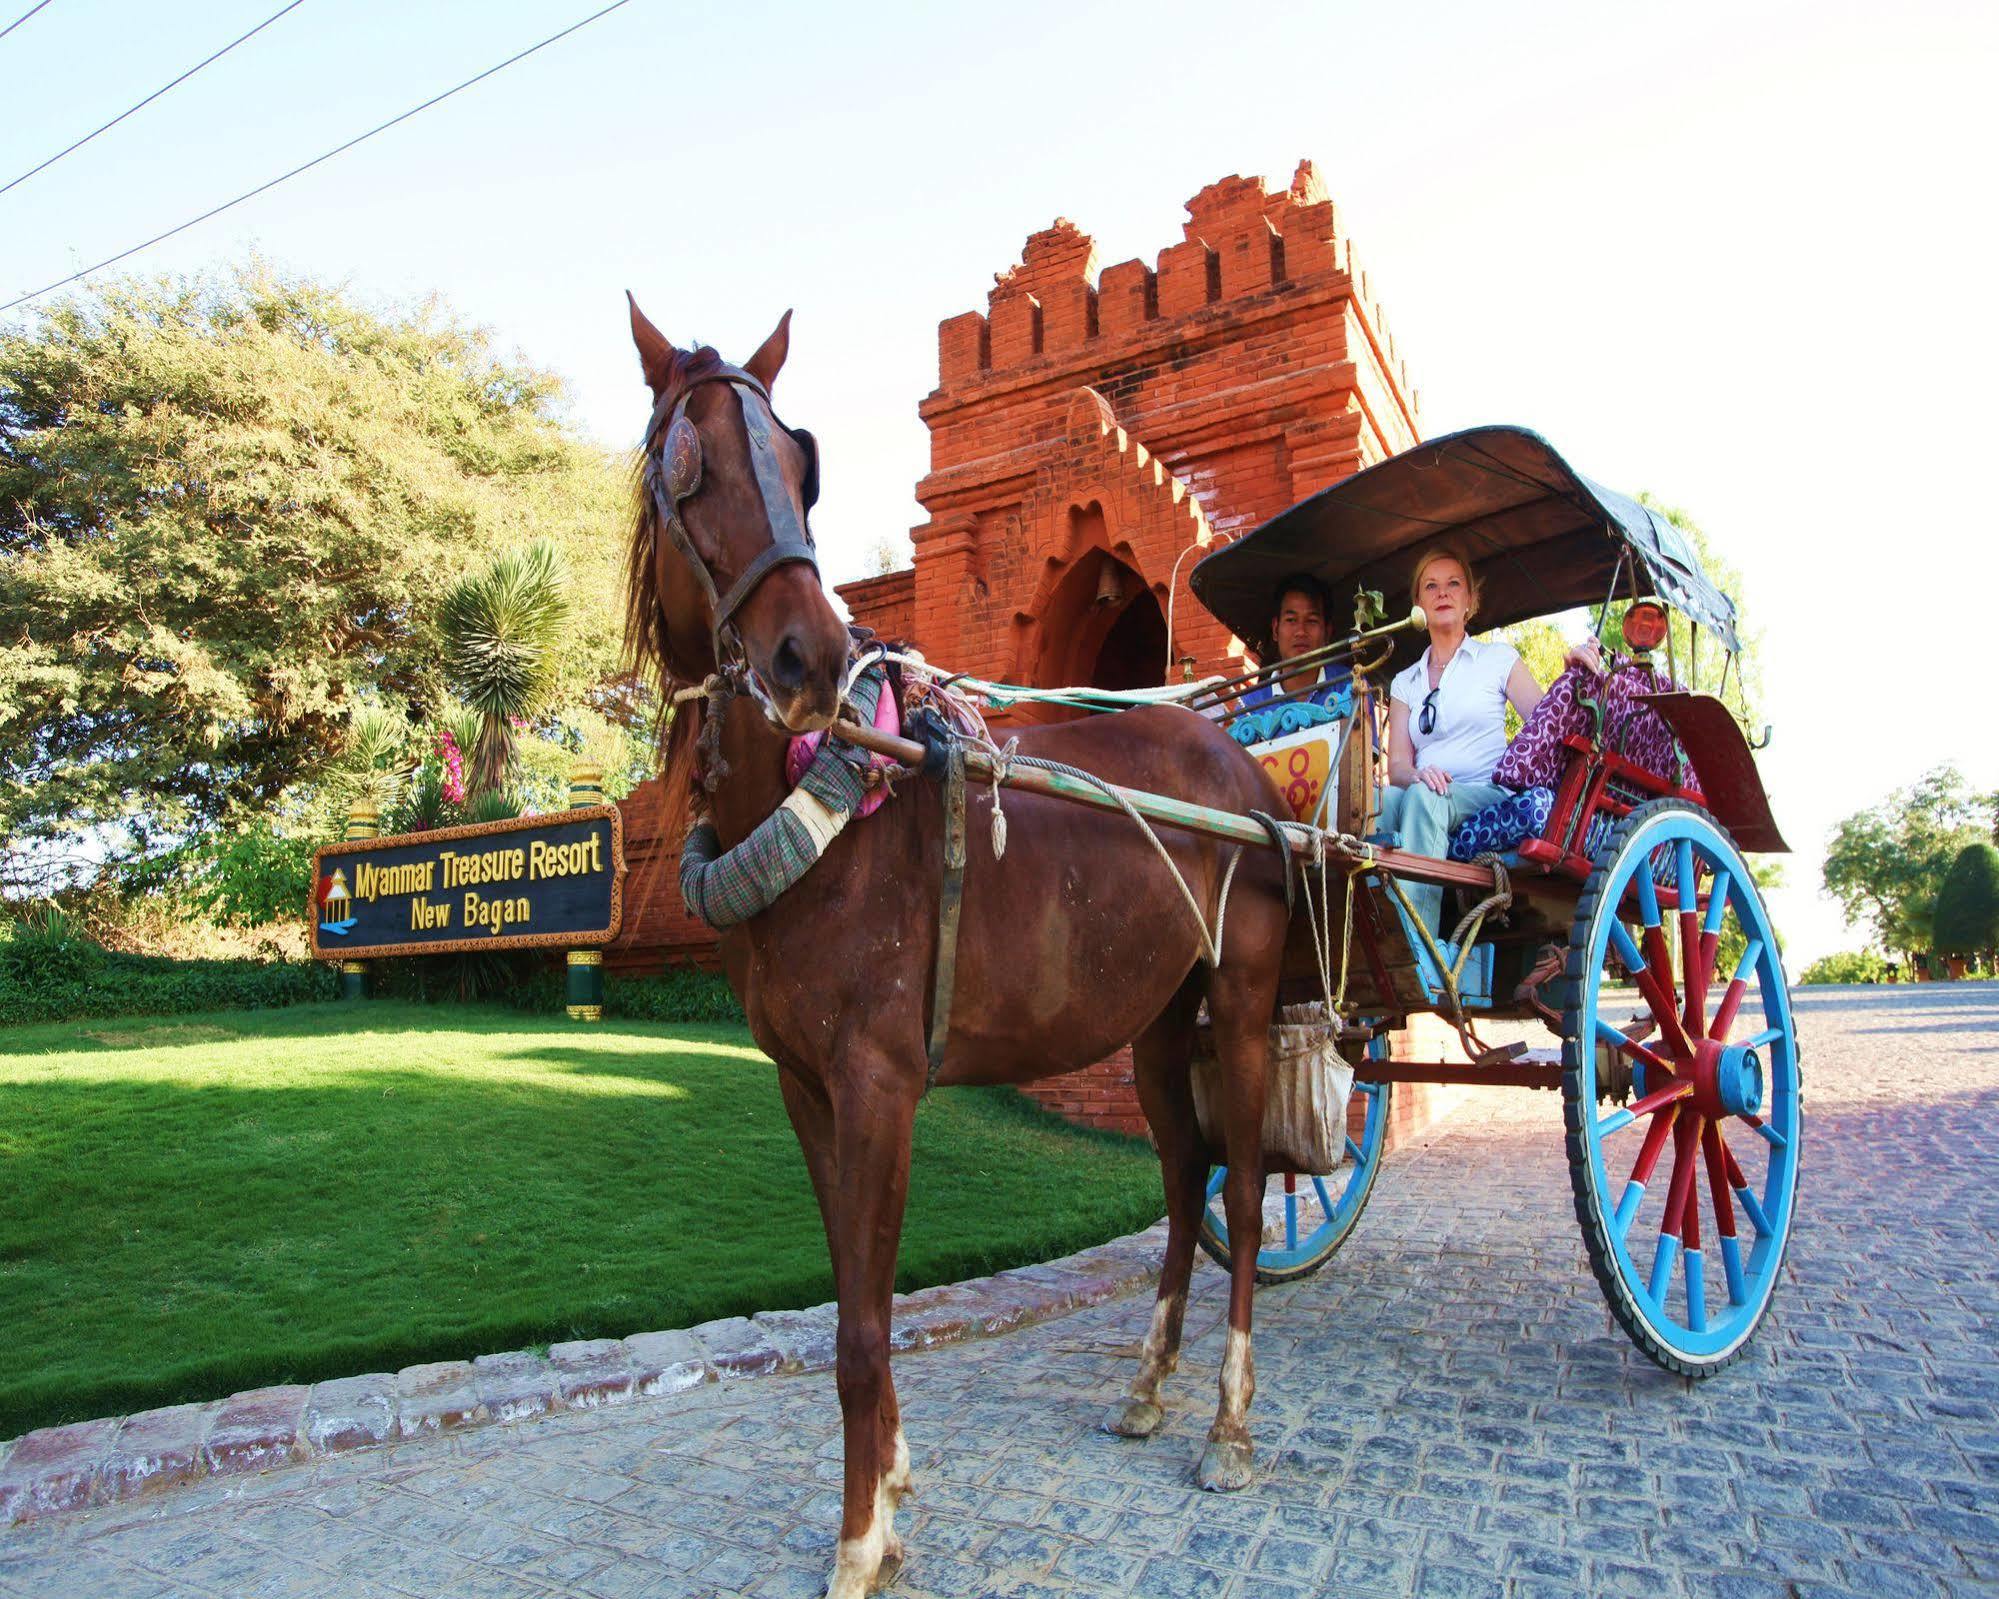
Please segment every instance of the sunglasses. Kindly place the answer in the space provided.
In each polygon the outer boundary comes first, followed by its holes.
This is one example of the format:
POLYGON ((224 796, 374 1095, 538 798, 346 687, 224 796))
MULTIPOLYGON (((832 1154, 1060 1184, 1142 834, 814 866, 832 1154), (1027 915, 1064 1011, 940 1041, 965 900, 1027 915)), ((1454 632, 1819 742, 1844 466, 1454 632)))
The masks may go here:
POLYGON ((1420 732, 1426 737, 1434 733, 1437 717, 1436 701, 1441 688, 1436 688, 1429 691, 1419 713, 1418 724, 1420 732))

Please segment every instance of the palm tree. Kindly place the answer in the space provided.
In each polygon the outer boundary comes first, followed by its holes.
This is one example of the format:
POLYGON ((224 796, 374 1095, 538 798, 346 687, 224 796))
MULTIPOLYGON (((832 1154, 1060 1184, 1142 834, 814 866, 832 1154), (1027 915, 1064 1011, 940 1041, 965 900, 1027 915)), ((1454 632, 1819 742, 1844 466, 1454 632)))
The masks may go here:
POLYGON ((514 726, 544 709, 557 678, 558 644, 569 616, 565 571, 558 550, 548 541, 536 541, 524 549, 497 555, 488 566, 461 579, 443 597, 439 611, 446 679, 454 692, 480 719, 466 780, 473 796, 503 788, 513 762, 514 726))

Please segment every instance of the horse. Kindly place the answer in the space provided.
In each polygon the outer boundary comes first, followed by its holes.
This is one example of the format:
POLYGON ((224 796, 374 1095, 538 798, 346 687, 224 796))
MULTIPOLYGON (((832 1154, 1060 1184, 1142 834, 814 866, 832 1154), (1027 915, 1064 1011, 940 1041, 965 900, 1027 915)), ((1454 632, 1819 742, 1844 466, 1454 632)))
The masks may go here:
MULTIPOLYGON (((1218 1407, 1196 1475, 1206 1489, 1235 1490, 1251 1482, 1251 1310, 1261 1218, 1266 1053, 1289 918, 1284 863, 1274 850, 1240 851, 1228 886, 1230 847, 1169 828, 1159 839, 1223 942, 1211 967, 1181 890, 1127 817, 1016 790, 1002 801, 1010 840, 1002 859, 985 843, 996 791, 974 781, 962 817, 970 843, 938 1085, 1012 1084, 1082 1068, 1131 1042, 1138 1097, 1158 1150, 1170 1233, 1151 1321, 1129 1389, 1103 1423, 1123 1437, 1148 1437, 1162 1424, 1161 1383, 1176 1365, 1208 1166, 1225 1160, 1231 1290, 1218 1407), (1198 1010, 1205 1000, 1221 1071, 1221 1149, 1202 1138, 1189 1079, 1198 1010)), ((946 806, 937 783, 906 781, 887 805, 840 831, 795 886, 721 937, 722 963, 758 1046, 773 1062, 823 1220, 837 1292, 836 1382, 844 1429, 843 1509, 828 1599, 861 1599, 902 1561, 893 1514, 913 1484, 889 1357, 891 1303, 916 1117, 932 1076, 927 1046, 940 927, 946 806)), ((778 422, 769 396, 788 353, 790 312, 740 369, 709 348, 675 349, 630 299, 631 330, 654 406, 641 451, 628 575, 627 642, 635 663, 686 696, 664 735, 666 814, 676 822, 697 809, 725 850, 741 842, 787 798, 787 741, 835 722, 852 645, 821 584, 807 522, 819 466, 811 435, 778 422)), ((1278 792, 1261 767, 1208 719, 1163 704, 1019 732, 1019 752, 1073 764, 1108 781, 1240 814, 1280 813, 1278 792)))

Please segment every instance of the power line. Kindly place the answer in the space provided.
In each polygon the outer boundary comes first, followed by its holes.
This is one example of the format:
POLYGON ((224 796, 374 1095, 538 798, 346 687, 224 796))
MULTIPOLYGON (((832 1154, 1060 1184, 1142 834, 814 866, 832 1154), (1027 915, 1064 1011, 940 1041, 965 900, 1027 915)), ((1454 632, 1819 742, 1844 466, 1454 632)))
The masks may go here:
POLYGON ((47 6, 52 0, 39 0, 38 4, 33 5, 28 11, 0 31, 0 38, 4 38, 47 6))
POLYGON ((162 96, 302 4, 305 0, 291 0, 280 10, 112 119, 9 182, 0 188, 0 194, 4 194, 21 183, 78 149, 162 96))
POLYGON ((1 314, 42 296, 73 283, 215 217, 292 179, 492 76, 628 4, 631 0, 615 0, 609 5, 445 91, 311 159, 180 224, 77 272, 0 305, 1 314))

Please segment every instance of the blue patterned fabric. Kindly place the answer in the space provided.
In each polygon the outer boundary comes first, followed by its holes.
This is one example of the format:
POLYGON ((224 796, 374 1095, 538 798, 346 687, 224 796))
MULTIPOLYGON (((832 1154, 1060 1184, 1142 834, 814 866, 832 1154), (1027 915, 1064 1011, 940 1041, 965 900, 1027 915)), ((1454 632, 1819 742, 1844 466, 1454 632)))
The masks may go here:
MULTIPOLYGON (((1506 853, 1517 849, 1525 840, 1542 834, 1548 823, 1555 791, 1548 787, 1533 787, 1522 791, 1485 808, 1462 824, 1451 838, 1447 855, 1454 861, 1471 862, 1481 853, 1506 853)), ((1600 812, 1586 829, 1582 850, 1584 857, 1593 858, 1618 818, 1600 812)), ((1655 881, 1670 882, 1670 850, 1653 863, 1655 881)))
POLYGON ((1452 836, 1448 850, 1449 859, 1467 863, 1483 852, 1504 853, 1514 849, 1525 839, 1539 834, 1547 824, 1554 796, 1552 788, 1536 787, 1518 792, 1485 808, 1464 822, 1452 836))
POLYGON ((1249 746, 1314 727, 1339 722, 1352 711, 1351 689, 1344 689, 1324 704, 1307 701, 1291 702, 1243 713, 1230 723, 1227 731, 1238 743, 1249 746))

